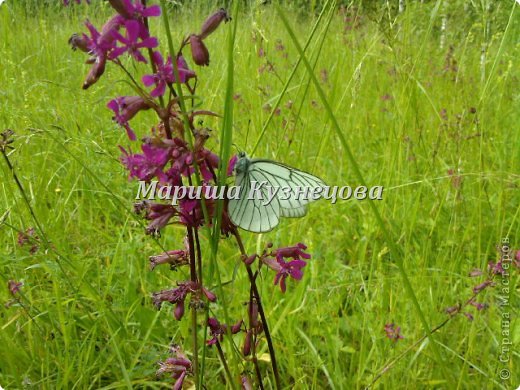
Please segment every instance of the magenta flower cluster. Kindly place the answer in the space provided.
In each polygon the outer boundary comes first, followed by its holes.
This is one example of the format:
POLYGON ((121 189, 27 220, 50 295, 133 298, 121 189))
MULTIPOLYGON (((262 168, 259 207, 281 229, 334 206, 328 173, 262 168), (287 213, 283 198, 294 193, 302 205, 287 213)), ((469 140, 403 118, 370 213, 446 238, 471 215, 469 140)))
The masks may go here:
MULTIPOLYGON (((83 83, 83 89, 91 88, 103 75, 107 64, 115 65, 128 77, 135 95, 113 97, 106 105, 112 111, 114 122, 126 131, 131 146, 119 146, 121 153, 120 160, 127 170, 129 178, 149 183, 155 181, 164 186, 211 186, 216 184, 219 170, 227 169, 227 176, 233 175, 233 168, 237 160, 236 155, 228 162, 222 162, 216 154, 205 146, 213 132, 200 124, 199 116, 220 116, 212 111, 185 107, 186 102, 193 102, 197 85, 197 73, 191 69, 183 53, 183 48, 190 47, 193 65, 209 66, 210 54, 205 41, 222 23, 231 20, 225 9, 220 9, 206 19, 198 33, 189 34, 181 43, 176 53, 164 53, 160 51, 158 38, 150 35, 148 27, 149 18, 158 17, 165 11, 156 5, 147 5, 144 0, 107 0, 116 13, 99 29, 87 20, 85 24, 87 33, 73 34, 69 41, 73 49, 88 54, 89 71, 83 83), (145 135, 131 126, 131 121, 145 109, 156 113, 158 120, 145 135), (139 146, 133 146, 139 138, 139 146)), ((182 198, 175 204, 145 200, 135 204, 133 209, 148 221, 146 233, 157 237, 170 225, 181 225, 186 231, 183 248, 166 250, 149 258, 151 270, 164 263, 172 269, 183 267, 189 268, 190 280, 177 281, 176 286, 156 292, 152 295, 152 302, 158 310, 165 303, 173 306, 173 315, 176 320, 182 320, 187 308, 191 309, 197 323, 197 310, 209 310, 211 304, 217 302, 217 295, 204 285, 202 245, 199 232, 202 227, 212 228, 215 220, 220 222, 219 238, 232 236, 236 239, 252 287, 247 306, 247 320, 238 319, 233 325, 222 324, 215 316, 209 317, 203 326, 209 328, 209 336, 205 343, 210 346, 216 345, 223 360, 221 344, 225 336, 244 333, 242 352, 244 356, 255 355, 258 338, 265 335, 269 348, 275 379, 279 388, 279 377, 273 345, 256 282, 257 277, 264 265, 275 272, 274 282, 285 294, 288 279, 302 280, 304 268, 311 257, 306 251, 307 247, 301 243, 292 246, 273 249, 270 243, 260 255, 247 256, 238 229, 230 222, 226 207, 220 209, 212 198, 203 200, 182 198), (257 270, 251 269, 256 260, 257 270)), ((159 374, 169 373, 175 381, 174 388, 180 389, 187 375, 196 374, 197 360, 189 360, 178 346, 171 350, 172 357, 160 362, 159 374)), ((248 377, 244 374, 240 380, 246 389, 252 386, 248 377)), ((256 366, 257 384, 262 387, 261 370, 256 366)))

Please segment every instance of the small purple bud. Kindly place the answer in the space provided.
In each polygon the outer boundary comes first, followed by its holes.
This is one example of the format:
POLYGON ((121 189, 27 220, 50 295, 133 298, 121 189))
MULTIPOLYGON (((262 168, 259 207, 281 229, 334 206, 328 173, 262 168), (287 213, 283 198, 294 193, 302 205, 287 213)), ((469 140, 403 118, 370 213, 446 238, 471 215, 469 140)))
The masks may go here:
POLYGON ((476 308, 479 311, 487 309, 488 305, 485 303, 479 303, 473 300, 469 303, 476 308))
POLYGON ((487 280, 482 283, 478 285, 473 288, 473 293, 476 294, 480 292, 489 286, 493 284, 494 283, 490 280, 487 280))
POLYGON ((477 268, 474 268, 469 274, 470 277, 474 277, 481 276, 483 274, 481 270, 477 268))
POLYGON ((216 12, 206 19, 201 29, 200 39, 204 39, 217 29, 223 20, 227 23, 231 18, 225 9, 222 8, 216 12))
POLYGON ((399 340, 404 338, 400 333, 401 329, 398 325, 397 327, 394 323, 387 323, 389 324, 385 324, 384 329, 387 337, 394 342, 396 342, 399 340))
POLYGON ((207 289, 203 287, 202 290, 207 299, 211 302, 215 302, 217 299, 216 295, 207 289))
POLYGON ((460 305, 454 305, 456 306, 447 307, 445 310, 446 313, 450 315, 457 314, 460 309, 460 305))
POLYGON ((231 329, 231 333, 233 334, 237 334, 240 330, 243 323, 243 321, 242 319, 238 321, 233 325, 232 325, 231 329))
POLYGON ((178 320, 179 320, 183 317, 184 313, 184 301, 179 301, 176 305, 174 312, 174 317, 178 320))
POLYGON ((74 52, 78 49, 83 52, 87 53, 91 50, 88 47, 88 40, 86 36, 75 33, 69 38, 68 42, 74 52))
POLYGON ((182 390, 183 385, 185 377, 186 377, 186 370, 182 371, 181 372, 173 387, 173 390, 182 390))
POLYGON ((13 280, 9 280, 8 283, 8 287, 9 291, 12 295, 16 295, 20 290, 20 289, 23 285, 23 283, 21 282, 17 282, 13 280))
POLYGON ((180 266, 185 265, 189 263, 189 259, 187 257, 186 251, 180 250, 170 250, 172 251, 167 251, 161 254, 149 257, 150 265, 152 271, 157 265, 164 264, 169 264, 173 268, 180 266))
POLYGON ((255 254, 253 255, 252 255, 248 257, 245 257, 245 255, 243 260, 246 265, 250 265, 254 262, 257 257, 257 255, 255 254))
POLYGON ((108 1, 113 8, 121 15, 128 19, 132 18, 131 17, 131 15, 126 8, 124 4, 123 0, 108 0, 108 1))
POLYGON ((95 84, 103 74, 105 69, 106 61, 107 59, 105 55, 100 57, 96 57, 96 59, 87 76, 84 82, 82 87, 84 90, 88 89, 91 85, 95 84))
POLYGON ((209 65, 209 53, 207 48, 200 37, 198 35, 192 34, 190 37, 190 43, 193 61, 200 66, 205 66, 209 65))
POLYGON ((251 352, 252 336, 252 331, 250 330, 248 330, 245 336, 245 339, 242 352, 244 356, 249 356, 251 352))
POLYGON ((257 301, 253 301, 249 303, 248 307, 250 326, 255 329, 258 325, 258 314, 259 316, 258 308, 258 304, 255 302, 257 301))
POLYGON ((233 175, 234 170, 236 163, 238 160, 238 155, 234 155, 229 161, 228 167, 227 170, 227 176, 229 177, 233 175))
POLYGON ((209 327, 213 329, 219 328, 220 324, 216 318, 212 317, 210 319, 209 317, 207 322, 209 327))
POLYGON ((471 313, 465 312, 464 314, 467 318, 469 321, 473 321, 474 319, 473 315, 471 313))

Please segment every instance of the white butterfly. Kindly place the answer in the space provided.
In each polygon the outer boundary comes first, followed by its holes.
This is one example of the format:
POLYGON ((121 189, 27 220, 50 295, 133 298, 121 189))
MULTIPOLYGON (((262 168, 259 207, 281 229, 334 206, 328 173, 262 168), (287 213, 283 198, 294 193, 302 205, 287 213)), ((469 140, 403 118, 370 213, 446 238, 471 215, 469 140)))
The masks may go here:
POLYGON ((279 224, 279 217, 288 217, 292 218, 304 216, 307 212, 306 205, 315 200, 311 197, 307 197, 298 192, 298 188, 306 188, 311 191, 316 188, 323 188, 327 186, 320 178, 277 162, 264 159, 250 159, 241 151, 235 166, 235 185, 240 188, 239 199, 233 198, 229 199, 228 207, 229 217, 234 224, 245 230, 258 233, 270 231, 279 224), (258 183, 265 183, 258 191, 250 190, 255 186, 259 187, 258 183), (286 188, 286 193, 279 189, 286 188), (272 197, 271 203, 266 201, 272 197))

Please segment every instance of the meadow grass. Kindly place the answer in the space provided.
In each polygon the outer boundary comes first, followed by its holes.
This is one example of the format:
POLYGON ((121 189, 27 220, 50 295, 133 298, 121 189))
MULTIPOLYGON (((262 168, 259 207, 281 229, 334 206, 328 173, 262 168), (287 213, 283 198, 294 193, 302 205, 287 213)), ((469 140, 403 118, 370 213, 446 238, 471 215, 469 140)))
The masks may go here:
MULTIPOLYGON (((497 245, 507 236, 514 248, 520 248, 519 200, 520 134, 518 14, 511 2, 498 2, 492 10, 466 9, 459 3, 413 3, 400 14, 389 8, 369 10, 355 3, 345 14, 325 9, 299 67, 297 46, 274 5, 248 7, 239 13, 234 51, 233 142, 242 150, 312 172, 331 185, 361 185, 344 146, 348 145, 367 184, 385 186, 384 200, 375 202, 383 221, 378 221, 368 201, 316 202, 304 219, 284 220, 274 231, 262 235, 243 233, 248 251, 260 251, 269 240, 277 246, 305 242, 313 256, 300 283, 290 282, 285 295, 272 285, 272 274, 264 273, 260 285, 285 388, 364 388, 384 366, 425 335, 424 322, 431 328, 448 318, 443 309, 470 298, 472 287, 484 279, 467 276, 474 267, 485 270, 489 261, 497 261, 497 245), (404 339, 394 343, 385 336, 384 324, 399 324, 404 339), (402 278, 409 279, 419 310, 402 278), (315 85, 306 65, 313 67, 319 86, 315 85)), ((71 33, 82 30, 85 17, 99 26, 111 12, 107 7, 28 7, 9 1, 0 7, 0 130, 11 127, 17 134, 9 158, 43 232, 36 254, 17 244, 17 233, 37 224, 3 159, 0 192, 1 238, 0 283, 7 287, 8 280, 24 281, 16 301, 6 288, 0 290, 0 366, 0 386, 6 388, 168 388, 169 382, 155 378, 156 362, 165 358, 170 341, 190 345, 190 321, 176 322, 167 306, 157 313, 149 298, 152 292, 175 285, 175 280, 186 279, 185 271, 149 270, 148 256, 182 246, 183 230, 172 228, 157 241, 144 234, 143 223, 131 213, 137 187, 120 164, 118 146, 129 143, 124 133, 113 124, 106 102, 129 89, 121 74, 111 66, 102 80, 85 92, 80 87, 87 70, 83 56, 70 50, 66 43, 71 33)), ((519 346, 517 273, 510 273, 510 306, 500 306, 501 285, 483 292, 478 300, 489 304, 487 311, 473 311, 473 322, 460 314, 404 355, 375 385, 385 388, 516 388, 520 382, 516 350, 506 365, 498 360, 503 337, 502 312, 510 311, 510 341, 519 346), (513 376, 504 382, 498 373, 507 367, 513 376)), ((208 38, 212 66, 197 69, 204 108, 224 113, 228 65, 227 26, 208 38)), ((241 316, 249 285, 233 242, 221 241, 216 258, 227 295, 223 298, 232 319, 241 316)), ((173 9, 170 24, 175 42, 196 29, 213 8, 203 4, 173 9)), ((319 16, 288 6, 281 11, 303 46, 319 16)), ((226 377, 214 349, 206 352, 205 382, 209 388, 225 388, 226 377)), ((265 343, 261 343, 260 361, 268 387, 274 387, 265 343)), ((142 137, 155 121, 147 112, 131 122, 142 137)), ((211 141, 217 149, 221 120, 209 118, 203 124, 215 130, 211 141)))

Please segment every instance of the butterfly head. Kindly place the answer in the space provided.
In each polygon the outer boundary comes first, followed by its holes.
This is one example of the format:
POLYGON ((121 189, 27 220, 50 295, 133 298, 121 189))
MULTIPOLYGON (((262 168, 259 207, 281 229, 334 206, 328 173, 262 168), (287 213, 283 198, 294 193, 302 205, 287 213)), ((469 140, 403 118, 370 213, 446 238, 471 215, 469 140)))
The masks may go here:
POLYGON ((234 169, 236 174, 238 174, 242 173, 246 171, 249 165, 250 161, 245 152, 239 152, 238 155, 238 159, 237 161, 234 169))

